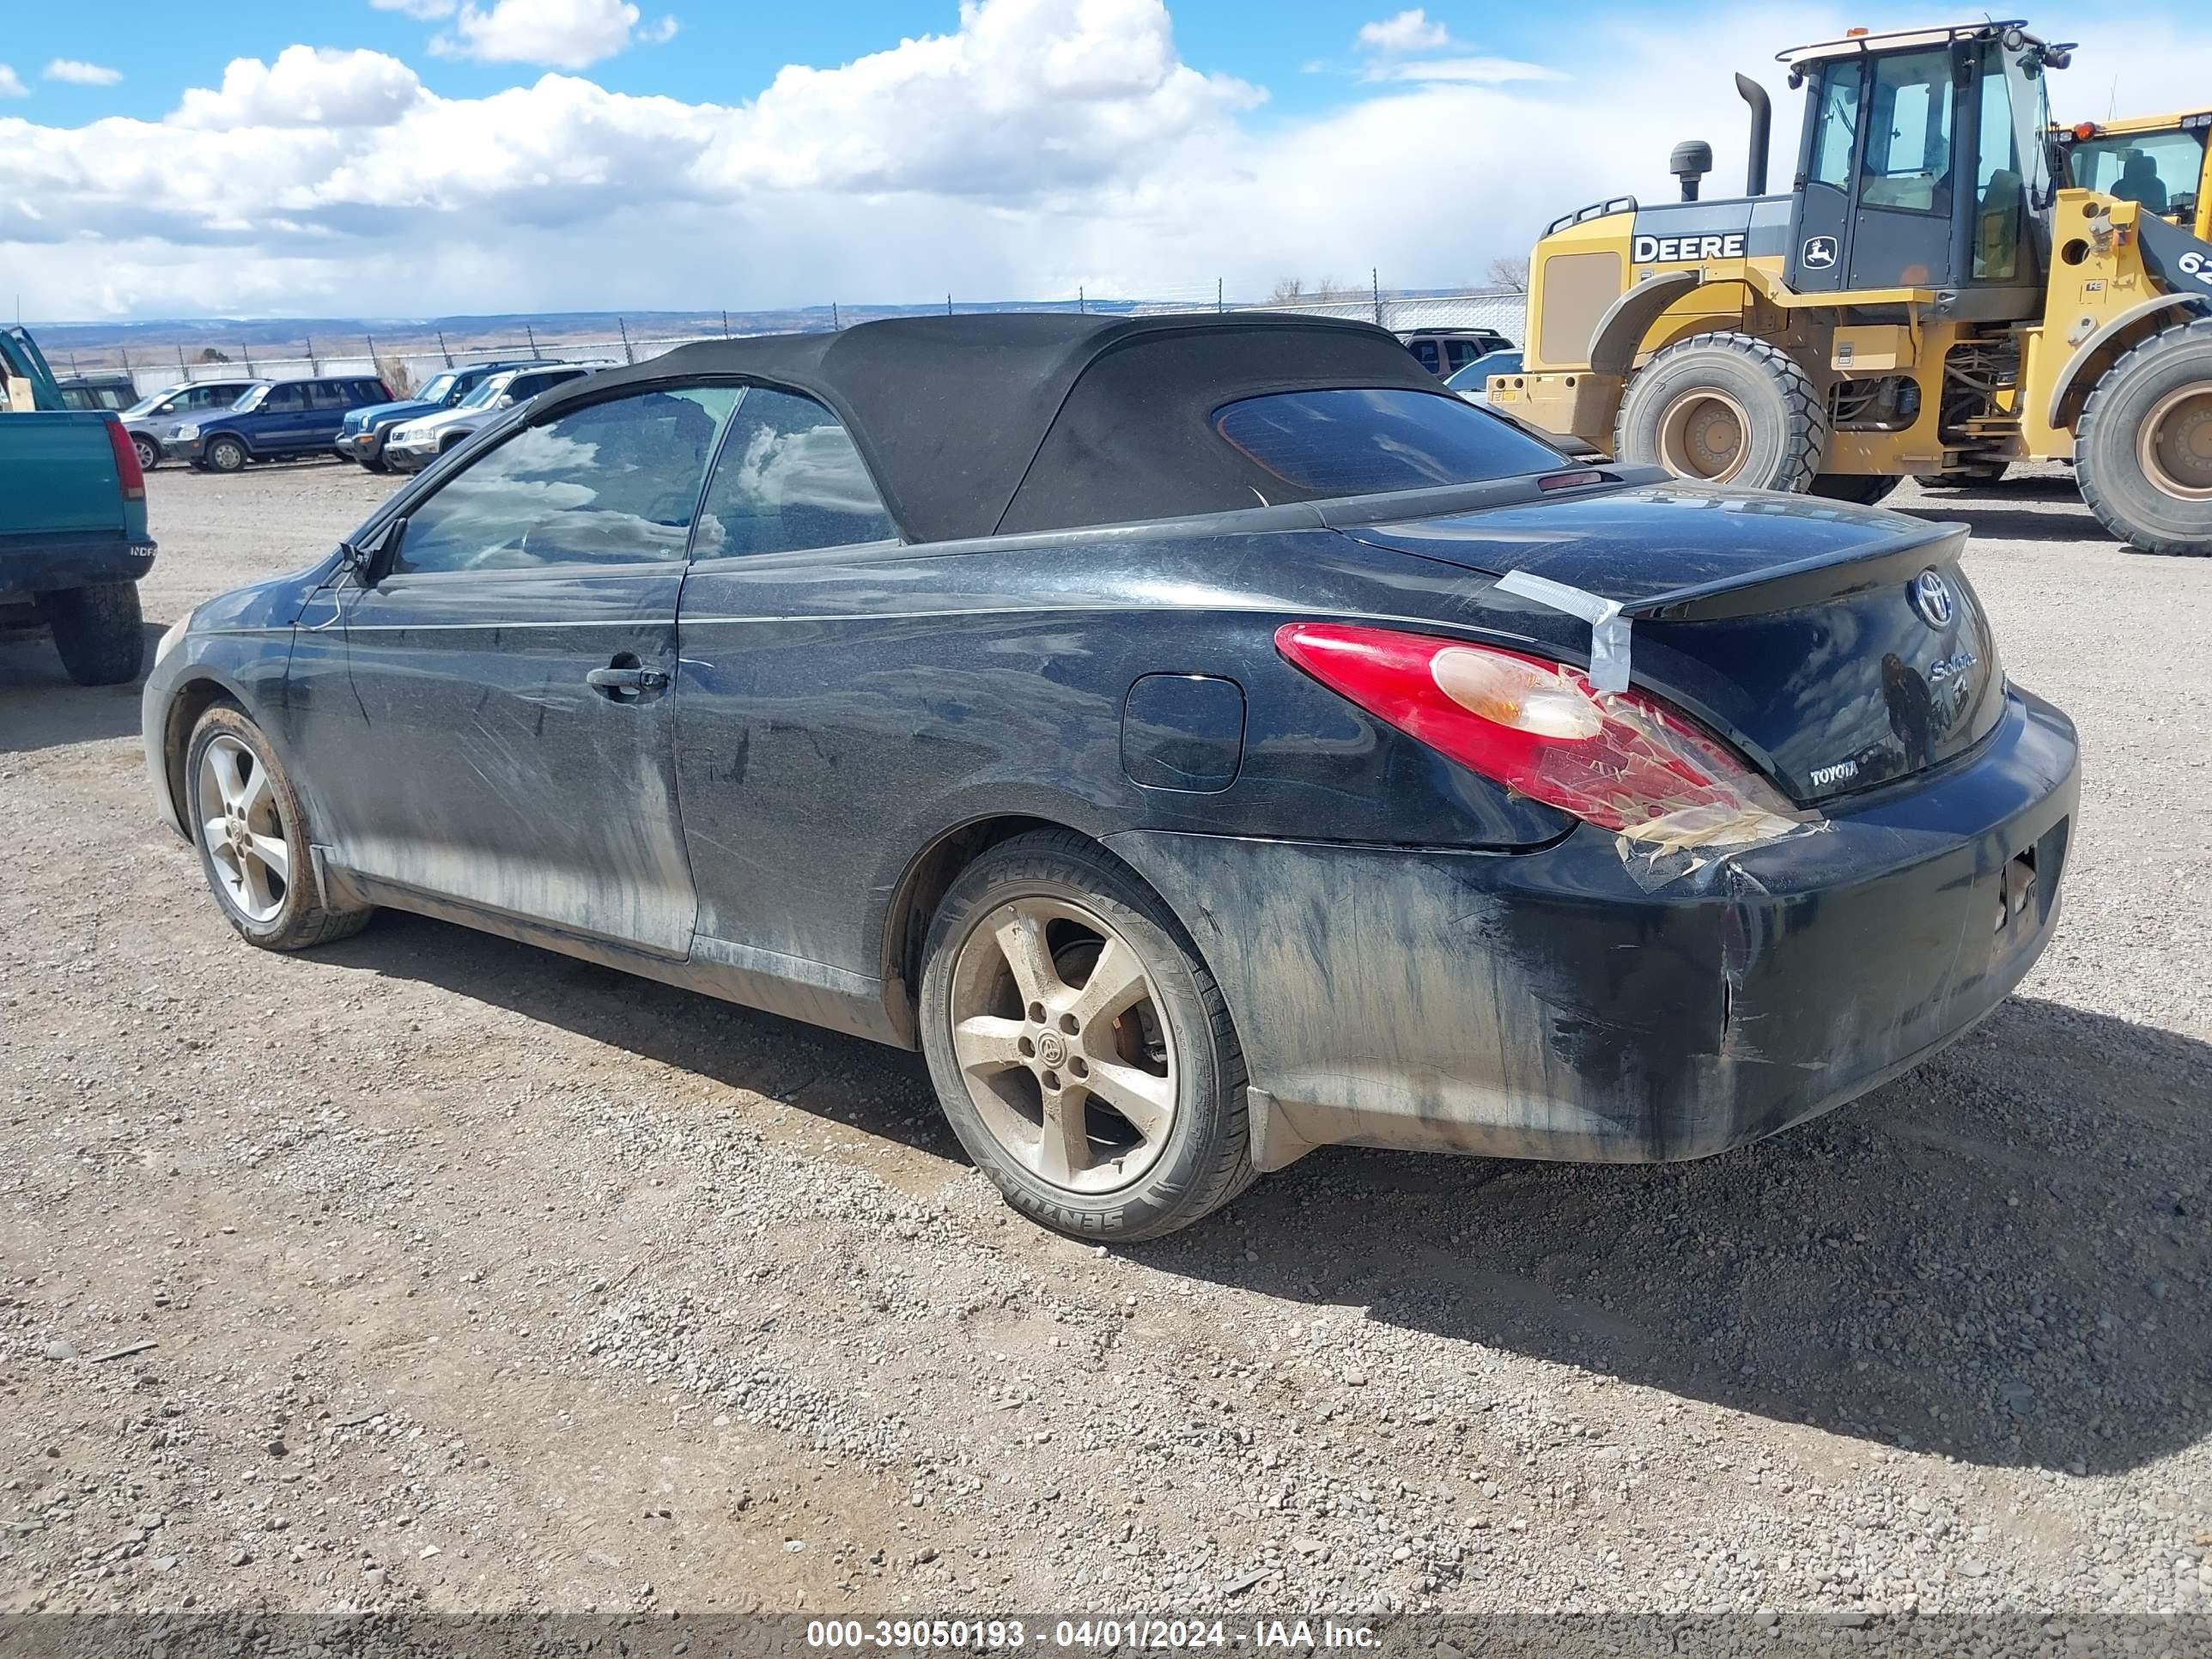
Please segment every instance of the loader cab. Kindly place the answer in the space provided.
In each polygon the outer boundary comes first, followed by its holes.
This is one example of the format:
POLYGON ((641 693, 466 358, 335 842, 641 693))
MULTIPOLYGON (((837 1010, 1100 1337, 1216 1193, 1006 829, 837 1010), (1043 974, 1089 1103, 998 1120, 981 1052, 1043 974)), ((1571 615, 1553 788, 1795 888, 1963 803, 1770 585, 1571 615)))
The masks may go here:
POLYGON ((1797 292, 1846 295, 1909 289, 1956 290, 1952 314, 2023 315, 2041 283, 2036 215, 2050 204, 2044 69, 2063 65, 2064 51, 2034 40, 2016 24, 1991 23, 1887 35, 1862 35, 1784 53, 1792 83, 1808 90, 1784 279, 1797 292))
POLYGON ((2063 155, 2066 183, 2133 203, 2203 240, 2212 240, 2212 154, 2208 154, 2208 137, 2212 137, 2212 109, 2182 115, 2105 123, 2086 121, 2051 132, 2063 155))

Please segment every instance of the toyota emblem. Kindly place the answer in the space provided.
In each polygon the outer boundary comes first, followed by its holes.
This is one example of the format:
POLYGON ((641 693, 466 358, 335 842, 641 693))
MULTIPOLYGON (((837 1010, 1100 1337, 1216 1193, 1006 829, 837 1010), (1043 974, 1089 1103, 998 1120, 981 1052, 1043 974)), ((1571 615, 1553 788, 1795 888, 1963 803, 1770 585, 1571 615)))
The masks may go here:
POLYGON ((1931 627, 1940 629, 1949 626, 1954 615, 1954 600, 1948 584, 1939 572, 1931 568, 1923 571, 1911 583, 1910 596, 1914 611, 1931 627))

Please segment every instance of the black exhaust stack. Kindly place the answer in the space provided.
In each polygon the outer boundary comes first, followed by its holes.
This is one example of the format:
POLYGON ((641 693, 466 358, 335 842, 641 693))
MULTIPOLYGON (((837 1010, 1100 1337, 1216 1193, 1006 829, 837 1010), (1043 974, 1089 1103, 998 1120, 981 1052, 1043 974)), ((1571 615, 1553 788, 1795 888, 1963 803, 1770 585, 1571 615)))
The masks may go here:
POLYGON ((1740 72, 1734 76, 1736 90, 1751 109, 1751 117, 1747 179, 1747 195, 1754 198, 1765 195, 1766 189, 1771 115, 1771 101, 1765 89, 1758 82, 1740 72))

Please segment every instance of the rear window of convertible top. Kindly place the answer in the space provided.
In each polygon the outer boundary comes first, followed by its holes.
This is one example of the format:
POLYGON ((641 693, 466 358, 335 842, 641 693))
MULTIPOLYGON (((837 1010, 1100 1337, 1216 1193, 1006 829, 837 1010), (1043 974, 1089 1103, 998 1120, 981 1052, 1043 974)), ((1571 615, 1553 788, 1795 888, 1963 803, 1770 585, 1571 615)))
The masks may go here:
POLYGON ((1382 493, 1492 480, 1555 470, 1564 456, 1454 393, 1394 389, 1338 389, 1273 393, 1236 401, 1214 411, 1213 424, 1222 437, 1265 470, 1301 490, 1326 496, 1382 493))

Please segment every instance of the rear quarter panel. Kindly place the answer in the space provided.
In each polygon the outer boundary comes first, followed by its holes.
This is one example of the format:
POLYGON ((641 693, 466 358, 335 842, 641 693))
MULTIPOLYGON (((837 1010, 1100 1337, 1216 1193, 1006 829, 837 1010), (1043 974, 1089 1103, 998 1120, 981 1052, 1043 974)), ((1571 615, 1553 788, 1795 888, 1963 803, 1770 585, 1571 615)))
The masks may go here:
POLYGON ((884 973, 885 914, 913 863, 944 834, 987 817, 1031 816, 1100 836, 1139 828, 1404 844, 1532 845, 1565 833, 1565 816, 1505 793, 1382 726, 1285 663, 1272 643, 1281 622, 1321 616, 1423 619, 1451 613, 1487 581, 1316 529, 1232 537, 1124 532, 705 561, 694 567, 682 596, 677 776, 704 935, 869 976, 884 973), (1240 763, 1228 787, 1206 794, 1138 786, 1123 769, 1123 706, 1134 679, 1158 674, 1217 676, 1241 687, 1246 711, 1240 763))

